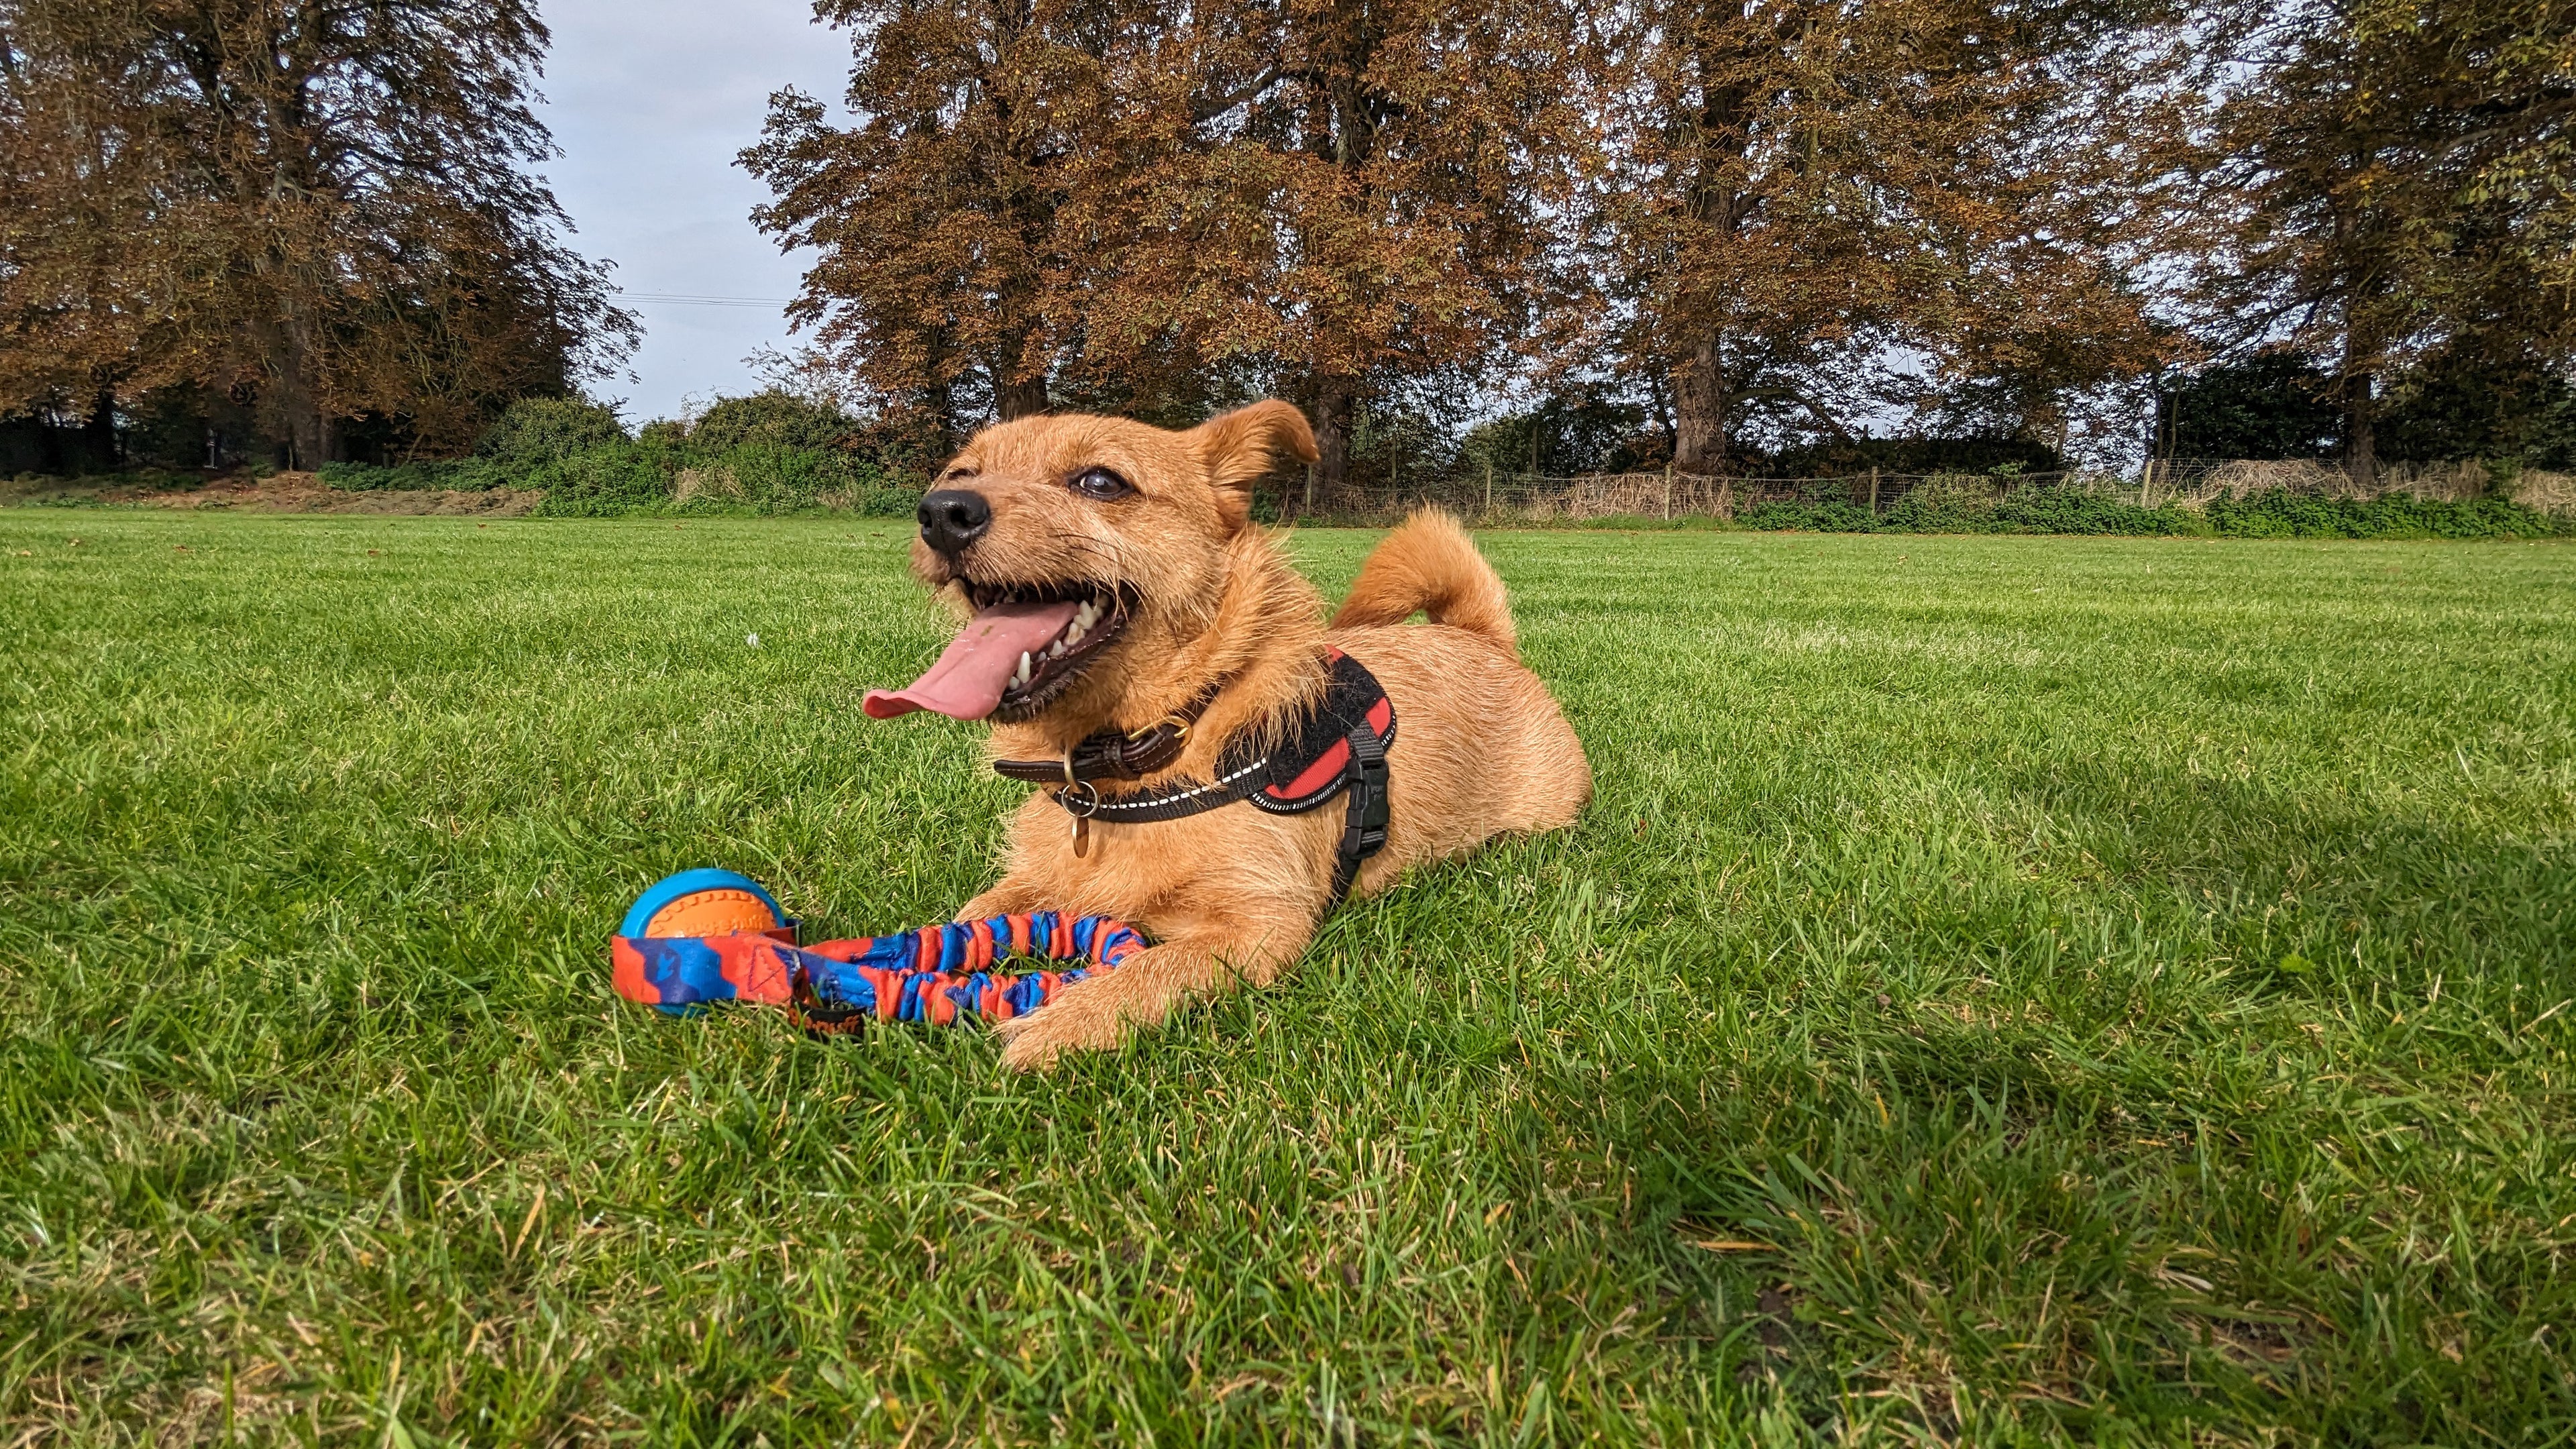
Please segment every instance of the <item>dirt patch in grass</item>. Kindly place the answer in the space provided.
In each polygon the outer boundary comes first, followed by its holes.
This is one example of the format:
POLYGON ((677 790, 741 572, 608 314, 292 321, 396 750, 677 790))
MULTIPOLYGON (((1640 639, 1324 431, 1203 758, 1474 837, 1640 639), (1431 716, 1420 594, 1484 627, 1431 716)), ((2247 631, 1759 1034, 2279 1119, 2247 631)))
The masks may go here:
POLYGON ((166 482, 142 483, 110 481, 98 486, 65 486, 55 479, 33 487, 0 487, 0 502, 25 506, 87 506, 286 513, 515 517, 530 513, 544 496, 541 490, 527 489, 349 491, 331 488, 312 472, 284 472, 264 477, 232 475, 200 480, 183 477, 166 482))

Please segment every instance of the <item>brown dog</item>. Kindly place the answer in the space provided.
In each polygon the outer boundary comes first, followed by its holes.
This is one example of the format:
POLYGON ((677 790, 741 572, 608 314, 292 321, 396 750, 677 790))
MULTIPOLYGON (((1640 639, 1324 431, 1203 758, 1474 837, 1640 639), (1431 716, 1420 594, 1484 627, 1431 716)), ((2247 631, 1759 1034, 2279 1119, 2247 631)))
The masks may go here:
MULTIPOLYGON (((1520 663, 1503 585, 1453 520, 1420 513, 1378 546, 1328 627, 1319 596, 1249 519, 1252 488, 1282 449, 1310 462, 1316 455, 1308 424, 1291 405, 1269 400, 1178 433, 1111 417, 1023 418, 982 431, 944 470, 925 499, 912 567, 970 618, 939 663, 907 690, 870 694, 868 712, 883 718, 919 707, 990 722, 998 757, 1060 762, 1097 731, 1141 731, 1200 709, 1173 759, 1120 791, 1213 780, 1230 741, 1276 738, 1324 695, 1329 647, 1355 657, 1380 682, 1395 708, 1385 846, 1358 871, 1355 894, 1375 893, 1412 864, 1464 852, 1497 833, 1568 825, 1591 796, 1591 774, 1580 744, 1543 684, 1520 663)), ((1154 824, 1094 819, 1078 844, 1069 811, 1048 791, 1019 809, 1002 881, 961 910, 959 920, 1044 909, 1122 917, 1159 943, 1000 1028, 1010 1066, 1043 1068, 1068 1049, 1103 1047, 1239 980, 1264 985, 1304 950, 1329 905, 1345 821, 1341 807, 1283 816, 1241 802, 1154 824)))

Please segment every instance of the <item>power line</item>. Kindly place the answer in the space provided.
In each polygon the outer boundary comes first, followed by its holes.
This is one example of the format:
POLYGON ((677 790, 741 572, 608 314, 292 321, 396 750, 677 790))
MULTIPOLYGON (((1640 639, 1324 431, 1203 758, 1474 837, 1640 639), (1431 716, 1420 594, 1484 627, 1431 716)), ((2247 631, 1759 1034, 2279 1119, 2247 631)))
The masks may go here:
POLYGON ((789 299, 731 297, 706 295, 627 291, 620 288, 616 294, 623 300, 657 304, 723 307, 782 308, 791 304, 789 299))

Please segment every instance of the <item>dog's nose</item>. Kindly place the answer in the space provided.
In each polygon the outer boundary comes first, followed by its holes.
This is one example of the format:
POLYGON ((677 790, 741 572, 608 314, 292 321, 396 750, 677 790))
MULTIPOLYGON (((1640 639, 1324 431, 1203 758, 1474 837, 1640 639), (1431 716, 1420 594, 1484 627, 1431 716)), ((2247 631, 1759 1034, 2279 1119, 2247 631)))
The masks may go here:
POLYGON ((934 550, 944 555, 955 556, 990 528, 991 507, 983 495, 969 490, 944 489, 930 492, 923 498, 917 513, 922 538, 934 550))

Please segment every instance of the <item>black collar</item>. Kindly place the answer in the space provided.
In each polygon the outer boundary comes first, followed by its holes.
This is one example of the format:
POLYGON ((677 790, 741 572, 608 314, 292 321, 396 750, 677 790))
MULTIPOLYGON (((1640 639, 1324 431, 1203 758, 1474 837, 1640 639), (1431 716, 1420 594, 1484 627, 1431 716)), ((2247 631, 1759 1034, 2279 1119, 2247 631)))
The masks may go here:
POLYGON ((1010 778, 1051 786, 1050 797, 1076 821, 1076 853, 1083 853, 1087 821, 1149 823, 1184 818, 1245 800, 1274 815, 1314 811, 1348 790, 1350 817, 1337 858, 1332 898, 1336 904, 1347 893, 1360 862, 1383 845, 1388 817, 1386 750, 1394 743, 1397 724, 1393 703, 1373 675, 1355 659, 1329 647, 1324 653, 1330 679, 1322 696, 1275 731, 1245 730, 1227 742, 1212 780, 1177 779, 1147 790, 1107 796, 1093 782, 1098 779, 1135 778, 1176 760, 1187 731, 1215 694, 1212 689, 1175 716, 1133 736, 1108 731, 1088 737, 1065 761, 998 761, 995 769, 1010 778), (1149 749, 1161 752, 1160 761, 1121 775, 1149 749))
POLYGON ((1007 778, 1040 785, 1074 785, 1106 780, 1135 780, 1170 766, 1181 755, 1191 730, 1227 681, 1219 678, 1176 711, 1137 731, 1121 731, 1113 726, 1087 736, 1062 760, 995 760, 993 768, 1007 778))

